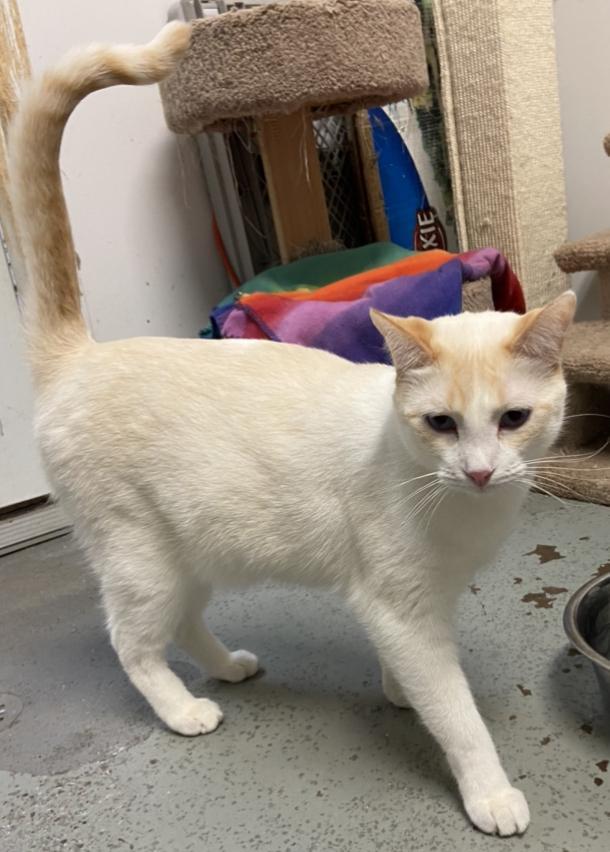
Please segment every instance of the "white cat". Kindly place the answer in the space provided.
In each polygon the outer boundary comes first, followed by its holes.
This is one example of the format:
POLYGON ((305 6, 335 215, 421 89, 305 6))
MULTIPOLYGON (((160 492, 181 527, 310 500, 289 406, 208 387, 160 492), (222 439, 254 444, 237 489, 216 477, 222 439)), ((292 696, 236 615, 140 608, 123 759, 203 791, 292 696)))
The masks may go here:
POLYGON ((146 83, 164 78, 188 46, 189 28, 173 23, 145 47, 93 47, 70 55, 32 87, 23 101, 11 135, 12 196, 31 284, 24 315, 37 391, 37 433, 48 470, 63 505, 70 511, 100 582, 112 643, 128 676, 169 728, 187 736, 213 731, 222 719, 221 709, 207 698, 195 698, 166 664, 165 647, 173 639, 214 677, 237 682, 257 672, 257 657, 246 651, 229 651, 206 627, 201 615, 213 588, 267 579, 327 585, 341 592, 364 624, 381 656, 385 694, 398 705, 412 704, 446 753, 471 820, 483 831, 508 835, 525 831, 530 817, 524 795, 510 785, 460 666, 451 627, 456 596, 478 568, 490 561, 511 529, 528 489, 534 459, 542 457, 560 431, 566 390, 560 367, 561 344, 576 304, 571 292, 524 316, 487 312, 426 321, 374 314, 373 319, 389 346, 395 366, 356 365, 324 352, 269 342, 210 342, 150 338, 98 344, 90 340, 80 310, 75 256, 61 186, 58 159, 62 130, 74 106, 92 90, 120 83, 146 83))

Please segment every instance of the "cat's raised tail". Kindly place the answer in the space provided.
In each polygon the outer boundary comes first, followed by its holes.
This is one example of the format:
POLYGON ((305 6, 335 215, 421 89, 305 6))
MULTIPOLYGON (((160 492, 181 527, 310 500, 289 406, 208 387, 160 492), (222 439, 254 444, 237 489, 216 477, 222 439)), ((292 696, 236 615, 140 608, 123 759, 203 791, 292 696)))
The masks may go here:
POLYGON ((142 85, 160 81, 168 75, 187 48, 190 40, 190 26, 172 21, 150 43, 140 46, 127 45, 115 46, 94 45, 72 51, 38 79, 28 84, 9 132, 9 187, 16 228, 25 260, 27 279, 24 319, 32 364, 37 381, 43 383, 53 373, 62 354, 72 351, 89 339, 81 312, 76 257, 62 186, 59 162, 60 146, 64 128, 71 113, 81 100, 94 91, 119 84, 142 85))

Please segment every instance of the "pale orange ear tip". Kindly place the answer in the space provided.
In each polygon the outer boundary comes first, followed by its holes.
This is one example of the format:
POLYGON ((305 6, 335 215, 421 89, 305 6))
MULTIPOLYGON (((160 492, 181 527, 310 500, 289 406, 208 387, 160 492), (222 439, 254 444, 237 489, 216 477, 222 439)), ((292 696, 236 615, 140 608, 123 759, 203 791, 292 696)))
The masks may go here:
POLYGON ((578 299, 576 294, 574 290, 568 289, 558 298, 564 299, 565 301, 570 303, 572 312, 572 319, 578 305, 578 299))

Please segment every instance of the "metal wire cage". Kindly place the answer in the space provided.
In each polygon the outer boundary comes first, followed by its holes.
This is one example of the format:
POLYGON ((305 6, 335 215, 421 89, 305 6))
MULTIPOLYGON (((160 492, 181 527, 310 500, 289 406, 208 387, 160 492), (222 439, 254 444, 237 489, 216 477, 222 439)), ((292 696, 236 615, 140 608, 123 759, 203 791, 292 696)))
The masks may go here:
MULTIPOLYGON (((198 138, 202 167, 207 183, 213 210, 226 250, 238 277, 243 281, 271 266, 280 263, 280 255, 262 157, 255 123, 245 118, 238 127, 226 133, 204 134, 198 138)), ((318 155, 333 244, 340 248, 352 248, 370 241, 373 237, 368 214, 366 188, 363 181, 357 135, 352 116, 321 116, 313 122, 314 137, 318 155)), ((172 7, 170 15, 188 21, 237 9, 261 5, 272 0, 181 0, 172 7)))
MULTIPOLYGON (((266 148, 259 142, 256 122, 244 118, 237 127, 226 133, 207 133, 197 137, 202 165, 216 222, 227 254, 239 280, 245 281, 267 268, 280 262, 279 240, 275 228, 262 154, 266 148)), ((386 240, 395 238, 388 220, 370 115, 367 111, 351 115, 326 115, 321 111, 313 116, 313 132, 330 232, 330 246, 353 248, 375 240, 386 240)), ((442 111, 440 107, 440 85, 435 58, 435 37, 431 0, 415 0, 422 13, 432 86, 420 99, 402 102, 389 108, 394 125, 408 144, 424 183, 430 204, 440 216, 449 238, 448 247, 454 247, 453 220, 453 200, 447 160, 442 111)), ((170 17, 192 20, 265 4, 275 0, 180 0, 172 8, 170 17)))
MULTIPOLYGON (((370 241, 371 235, 368 219, 365 193, 360 172, 358 147, 352 119, 345 116, 328 116, 314 121, 314 134, 330 222, 333 243, 342 248, 352 248, 370 241)), ((254 123, 244 120, 239 128, 228 133, 225 138, 253 269, 255 274, 281 261, 273 220, 268 189, 254 123)))

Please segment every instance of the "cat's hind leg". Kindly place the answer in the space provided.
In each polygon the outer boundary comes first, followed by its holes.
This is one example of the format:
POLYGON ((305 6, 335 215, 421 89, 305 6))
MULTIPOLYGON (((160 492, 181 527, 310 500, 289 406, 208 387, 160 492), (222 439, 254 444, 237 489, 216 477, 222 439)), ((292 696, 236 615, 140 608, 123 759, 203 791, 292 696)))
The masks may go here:
POLYGON ((222 719, 222 712, 216 703, 206 698, 195 698, 169 666, 165 655, 166 647, 174 637, 182 616, 186 597, 184 580, 172 566, 160 563, 160 554, 152 548, 140 548, 122 556, 116 553, 102 565, 96 565, 102 581, 102 592, 112 644, 129 679, 147 700, 155 712, 170 729, 182 735, 191 736, 214 731, 222 719))
POLYGON ((229 651, 226 647, 209 629, 203 619, 203 609, 209 599, 209 589, 195 590, 191 594, 176 634, 176 642, 184 650, 212 677, 227 682, 240 682, 254 675, 258 670, 258 658, 253 654, 244 650, 229 651))

